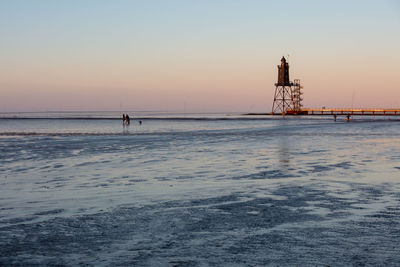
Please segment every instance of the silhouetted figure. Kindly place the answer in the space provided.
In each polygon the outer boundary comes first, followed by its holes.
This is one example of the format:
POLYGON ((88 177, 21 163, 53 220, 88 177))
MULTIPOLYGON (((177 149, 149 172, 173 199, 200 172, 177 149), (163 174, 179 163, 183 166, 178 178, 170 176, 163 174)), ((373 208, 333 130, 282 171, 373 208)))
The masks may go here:
POLYGON ((126 121, 126 117, 124 113, 122 116, 123 125, 125 125, 126 121))
POLYGON ((350 114, 347 114, 346 117, 346 121, 349 122, 350 120, 350 116, 351 118, 350 114))
POLYGON ((335 115, 334 113, 334 121, 336 121, 337 117, 336 113, 335 115))
POLYGON ((125 117, 126 121, 126 125, 130 125, 130 118, 128 114, 127 113, 125 117))
POLYGON ((140 125, 142 125, 142 121, 140 119, 139 124, 140 125))

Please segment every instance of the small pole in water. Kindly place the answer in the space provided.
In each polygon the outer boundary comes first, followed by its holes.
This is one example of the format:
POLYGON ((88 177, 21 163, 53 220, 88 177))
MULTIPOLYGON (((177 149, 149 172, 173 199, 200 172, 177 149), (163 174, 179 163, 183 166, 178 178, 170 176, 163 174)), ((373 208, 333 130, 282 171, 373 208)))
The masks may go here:
POLYGON ((337 117, 337 115, 336 114, 332 115, 334 116, 334 121, 336 121, 337 117))

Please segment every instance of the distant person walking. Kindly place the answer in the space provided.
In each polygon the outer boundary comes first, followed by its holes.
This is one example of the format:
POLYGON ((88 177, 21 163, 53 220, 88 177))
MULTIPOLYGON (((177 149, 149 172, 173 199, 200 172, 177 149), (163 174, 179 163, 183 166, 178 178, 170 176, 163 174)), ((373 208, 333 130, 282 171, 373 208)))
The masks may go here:
POLYGON ((123 114, 122 119, 123 121, 123 125, 125 125, 123 126, 130 125, 130 118, 128 114, 123 114))

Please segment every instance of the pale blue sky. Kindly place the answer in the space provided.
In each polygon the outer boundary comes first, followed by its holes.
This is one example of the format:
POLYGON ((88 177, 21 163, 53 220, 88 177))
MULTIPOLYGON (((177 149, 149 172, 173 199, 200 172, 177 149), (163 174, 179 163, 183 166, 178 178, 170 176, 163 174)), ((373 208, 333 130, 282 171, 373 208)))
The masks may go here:
POLYGON ((316 107, 321 106, 342 107, 352 105, 367 107, 400 107, 400 89, 396 82, 400 74, 400 5, 398 1, 192 1, 40 1, 4 1, 0 2, 0 111, 76 109, 115 109, 122 104, 128 109, 180 110, 183 102, 195 111, 269 111, 272 101, 277 66, 282 55, 290 54, 291 78, 301 78, 305 88, 305 106, 316 107), (355 93, 355 103, 348 102, 355 93))

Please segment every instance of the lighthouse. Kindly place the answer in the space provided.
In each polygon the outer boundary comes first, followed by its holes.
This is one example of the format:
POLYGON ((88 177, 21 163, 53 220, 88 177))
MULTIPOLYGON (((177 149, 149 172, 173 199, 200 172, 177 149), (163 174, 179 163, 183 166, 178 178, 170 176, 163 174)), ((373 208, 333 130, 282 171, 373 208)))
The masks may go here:
POLYGON ((294 83, 290 81, 289 74, 289 65, 284 56, 281 60, 281 65, 278 65, 278 79, 276 84, 275 82, 275 92, 272 110, 272 114, 283 114, 283 115, 287 113, 296 114, 300 113, 302 107, 301 102, 302 98, 301 97, 302 92, 301 91, 302 87, 300 84, 300 80, 296 79, 294 83))
POLYGON ((290 86, 293 84, 290 82, 289 75, 289 65, 286 61, 285 57, 282 57, 281 61, 281 65, 278 65, 278 82, 274 85, 279 86, 290 86))

